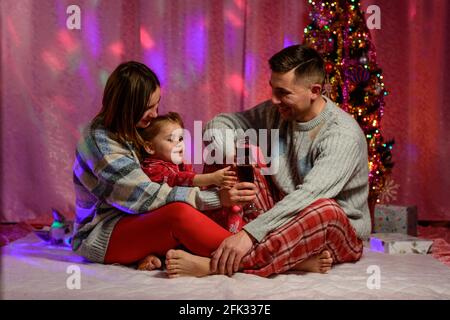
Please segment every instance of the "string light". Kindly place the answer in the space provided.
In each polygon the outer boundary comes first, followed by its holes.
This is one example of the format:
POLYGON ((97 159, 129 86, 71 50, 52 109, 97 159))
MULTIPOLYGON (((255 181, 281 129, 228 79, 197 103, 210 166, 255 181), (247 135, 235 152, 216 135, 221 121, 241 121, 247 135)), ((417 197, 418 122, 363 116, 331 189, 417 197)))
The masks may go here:
POLYGON ((393 147, 393 141, 385 141, 380 131, 380 120, 384 113, 384 97, 390 94, 385 88, 382 71, 376 64, 376 54, 359 0, 341 1, 330 1, 308 0, 310 7, 310 15, 311 22, 304 30, 304 41, 314 47, 323 55, 326 62, 331 63, 332 67, 327 69, 327 91, 331 99, 358 121, 367 139, 369 162, 368 160, 370 189, 369 200, 372 204, 379 202, 378 198, 392 167, 391 158, 391 151, 393 147))

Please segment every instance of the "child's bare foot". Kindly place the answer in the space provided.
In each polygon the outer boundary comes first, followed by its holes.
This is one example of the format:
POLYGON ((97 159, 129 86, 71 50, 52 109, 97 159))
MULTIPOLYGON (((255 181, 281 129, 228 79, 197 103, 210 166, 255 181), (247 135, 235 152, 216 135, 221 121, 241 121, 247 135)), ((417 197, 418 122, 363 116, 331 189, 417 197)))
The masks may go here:
POLYGON ((202 257, 193 255, 185 251, 181 250, 174 250, 172 249, 167 252, 166 257, 166 265, 167 273, 169 278, 174 278, 182 276, 187 276, 202 277, 211 274, 210 267, 210 258, 202 257))
POLYGON ((161 261, 157 256, 153 255, 148 255, 148 256, 141 260, 138 265, 137 269, 143 271, 151 271, 155 269, 159 269, 162 265, 161 261))
POLYGON ((329 251, 325 250, 319 254, 312 256, 293 267, 292 270, 302 271, 307 272, 326 273, 330 270, 332 266, 333 260, 329 251))

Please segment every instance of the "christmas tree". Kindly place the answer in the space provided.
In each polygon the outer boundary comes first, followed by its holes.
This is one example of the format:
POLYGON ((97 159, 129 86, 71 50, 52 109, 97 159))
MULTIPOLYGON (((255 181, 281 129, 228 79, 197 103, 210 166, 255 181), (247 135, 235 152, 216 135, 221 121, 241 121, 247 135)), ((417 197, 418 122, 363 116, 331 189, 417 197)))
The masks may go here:
POLYGON ((376 63, 376 54, 363 13, 357 0, 345 0, 329 1, 309 0, 311 23, 304 29, 304 43, 316 49, 323 57, 325 61, 326 79, 324 86, 324 93, 358 121, 367 138, 369 161, 369 204, 371 208, 383 198, 383 194, 389 193, 388 188, 393 187, 389 177, 393 164, 391 158, 391 151, 394 141, 385 141, 380 131, 380 124, 384 108, 384 96, 389 95, 384 85, 382 71, 376 63))

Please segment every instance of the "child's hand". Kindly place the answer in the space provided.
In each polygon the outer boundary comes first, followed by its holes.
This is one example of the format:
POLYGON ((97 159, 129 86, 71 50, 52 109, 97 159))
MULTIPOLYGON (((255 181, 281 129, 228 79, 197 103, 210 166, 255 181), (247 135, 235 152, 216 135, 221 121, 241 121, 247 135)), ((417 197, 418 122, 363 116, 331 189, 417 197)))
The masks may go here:
POLYGON ((226 188, 230 188, 236 184, 237 182, 236 172, 233 169, 232 171, 230 166, 226 167, 226 168, 218 170, 213 173, 212 172, 213 178, 213 183, 217 186, 226 188))

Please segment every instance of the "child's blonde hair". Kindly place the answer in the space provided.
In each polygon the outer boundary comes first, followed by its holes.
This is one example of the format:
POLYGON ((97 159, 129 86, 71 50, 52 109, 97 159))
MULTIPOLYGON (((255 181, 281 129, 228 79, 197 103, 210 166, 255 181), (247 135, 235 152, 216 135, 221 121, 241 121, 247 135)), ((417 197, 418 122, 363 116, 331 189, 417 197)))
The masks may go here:
POLYGON ((170 112, 164 115, 160 115, 152 120, 149 126, 147 127, 141 131, 141 137, 147 142, 151 141, 154 137, 158 134, 165 123, 170 122, 178 124, 181 128, 185 128, 181 117, 178 113, 174 112, 170 112))

